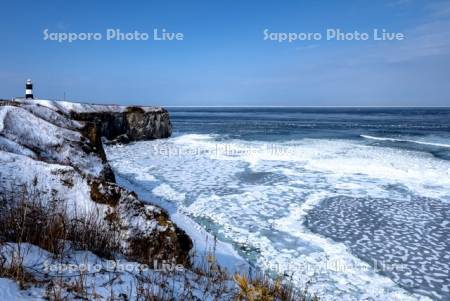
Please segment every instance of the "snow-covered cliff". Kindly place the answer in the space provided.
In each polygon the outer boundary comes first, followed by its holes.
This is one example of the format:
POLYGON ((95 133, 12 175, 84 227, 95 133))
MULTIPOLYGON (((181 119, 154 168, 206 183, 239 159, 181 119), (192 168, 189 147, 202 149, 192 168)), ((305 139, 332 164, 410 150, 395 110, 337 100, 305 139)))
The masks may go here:
MULTIPOLYGON (((113 173, 106 159, 100 137, 110 130, 110 122, 103 122, 102 116, 112 116, 116 118, 116 114, 123 114, 128 121, 123 128, 130 139, 158 138, 163 136, 160 132, 162 119, 169 130, 170 122, 165 110, 157 108, 130 108, 115 106, 99 106, 40 100, 0 102, 0 201, 13 202, 19 199, 37 199, 44 203, 56 203, 75 218, 80 215, 95 214, 104 225, 117 229, 121 242, 121 253, 142 261, 150 261, 154 259, 168 259, 186 263, 192 244, 188 236, 174 224, 163 210, 157 207, 143 204, 134 193, 126 190, 116 184, 113 173), (137 116, 128 113, 137 110, 137 116), (73 116, 83 117, 76 121, 73 116)), ((113 135, 108 139, 118 138, 113 135)))
POLYGON ((50 109, 75 120, 91 122, 95 124, 101 136, 111 141, 125 142, 139 140, 149 140, 170 137, 172 130, 168 111, 160 107, 145 107, 129 106, 107 105, 74 103, 65 101, 57 101, 37 99, 28 99, 18 98, 13 101, 23 104, 39 105, 50 109))

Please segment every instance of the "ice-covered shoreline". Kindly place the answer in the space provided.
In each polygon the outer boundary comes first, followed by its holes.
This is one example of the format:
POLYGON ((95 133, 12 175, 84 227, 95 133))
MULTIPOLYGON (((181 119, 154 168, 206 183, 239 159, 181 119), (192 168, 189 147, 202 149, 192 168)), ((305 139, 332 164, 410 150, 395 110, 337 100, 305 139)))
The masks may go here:
POLYGON ((197 265, 201 264, 203 259, 210 254, 214 256, 220 266, 227 269, 228 272, 232 274, 237 273, 246 273, 249 269, 249 265, 234 249, 231 244, 220 241, 209 233, 189 217, 181 212, 177 211, 174 205, 162 199, 155 198, 152 194, 143 187, 129 180, 123 176, 116 174, 117 182, 122 186, 128 189, 136 192, 140 199, 146 202, 157 205, 167 210, 172 221, 176 223, 178 227, 184 230, 188 236, 193 240, 193 248, 192 253, 194 257, 194 264, 197 265))
POLYGON ((448 180, 439 176, 446 173, 445 163, 416 152, 370 147, 357 141, 308 139, 300 141, 279 142, 280 149, 286 150, 275 158, 264 142, 229 139, 219 135, 197 134, 179 134, 168 140, 139 142, 123 146, 113 146, 106 148, 116 174, 152 198, 156 195, 175 206, 179 206, 179 214, 186 214, 205 222, 202 227, 211 227, 234 243, 235 248, 248 246, 247 250, 258 249, 260 268, 270 268, 276 265, 282 268, 297 268, 324 266, 330 264, 329 268, 336 268, 328 278, 322 272, 317 275, 302 274, 301 278, 308 282, 308 277, 317 277, 319 282, 310 286, 315 289, 328 291, 325 295, 317 294, 325 300, 375 298, 379 300, 428 300, 425 294, 408 292, 385 275, 377 273, 374 267, 349 254, 348 246, 310 231, 303 223, 309 213, 322 200, 338 195, 360 195, 400 199, 404 196, 401 191, 390 191, 386 183, 393 182, 401 183, 418 193, 435 197, 445 196, 445 190, 430 190, 427 184, 432 179, 439 179, 442 186, 448 185, 448 180), (295 255, 295 262, 290 262, 292 251, 288 245, 271 245, 270 239, 276 239, 265 232, 267 227, 286 239, 281 241, 299 240, 298 247, 304 251, 304 255, 295 255), (427 162, 426 171, 420 165, 409 165, 401 160, 405 155, 408 162, 427 162), (348 272, 346 276, 339 275, 342 271, 334 264, 340 264, 348 272), (324 193, 310 194, 308 189, 315 187, 315 191, 324 193), (337 286, 325 286, 327 278, 337 286), (323 250, 322 254, 313 255, 318 247, 323 250), (304 203, 296 203, 295 198, 306 199, 304 203), (419 168, 429 177, 420 177, 419 168), (351 160, 362 164, 345 164, 351 160), (375 167, 376 159, 383 160, 375 167), (238 182, 238 176, 242 178, 244 184, 238 182))

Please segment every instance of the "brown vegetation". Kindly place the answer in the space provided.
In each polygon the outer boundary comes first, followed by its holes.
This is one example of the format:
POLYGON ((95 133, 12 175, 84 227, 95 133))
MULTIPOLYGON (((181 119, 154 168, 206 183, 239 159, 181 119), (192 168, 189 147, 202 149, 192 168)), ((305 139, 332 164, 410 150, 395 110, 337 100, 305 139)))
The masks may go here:
POLYGON ((54 254, 61 254, 65 247, 65 242, 71 242, 74 248, 81 250, 89 250, 103 257, 111 258, 114 252, 118 252, 120 248, 118 234, 109 228, 106 224, 93 214, 76 217, 69 217, 68 213, 56 203, 49 205, 40 203, 39 201, 29 201, 22 200, 13 202, 0 201, 0 242, 30 243, 38 246, 54 254))

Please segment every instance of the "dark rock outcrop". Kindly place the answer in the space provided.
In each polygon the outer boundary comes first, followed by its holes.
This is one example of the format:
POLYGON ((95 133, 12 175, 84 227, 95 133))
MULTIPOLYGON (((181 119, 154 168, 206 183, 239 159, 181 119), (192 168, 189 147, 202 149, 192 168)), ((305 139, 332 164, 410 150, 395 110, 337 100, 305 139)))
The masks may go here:
POLYGON ((172 131, 169 114, 164 108, 157 108, 146 110, 140 107, 128 107, 119 112, 109 111, 85 112, 79 112, 71 111, 70 114, 72 119, 91 122, 97 126, 101 136, 111 141, 125 143, 130 141, 158 139, 170 137, 172 131))

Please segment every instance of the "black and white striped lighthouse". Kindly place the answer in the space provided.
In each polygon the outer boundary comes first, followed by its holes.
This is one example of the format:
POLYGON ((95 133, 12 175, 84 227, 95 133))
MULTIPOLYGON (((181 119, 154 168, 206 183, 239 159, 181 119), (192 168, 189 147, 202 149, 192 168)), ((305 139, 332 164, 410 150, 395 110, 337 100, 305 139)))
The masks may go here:
POLYGON ((31 81, 31 79, 28 79, 26 83, 25 98, 28 99, 33 99, 33 85, 31 81))

